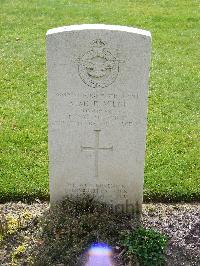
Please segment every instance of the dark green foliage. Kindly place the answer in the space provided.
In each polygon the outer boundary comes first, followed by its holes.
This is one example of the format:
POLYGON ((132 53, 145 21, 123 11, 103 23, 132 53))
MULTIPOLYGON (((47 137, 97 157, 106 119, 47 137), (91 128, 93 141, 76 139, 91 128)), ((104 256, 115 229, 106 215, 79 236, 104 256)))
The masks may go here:
POLYGON ((163 265, 165 256, 164 255, 164 250, 167 244, 167 237, 153 230, 140 227, 134 231, 127 234, 123 242, 127 250, 127 255, 131 257, 132 256, 136 256, 139 262, 140 266, 154 266, 163 265))

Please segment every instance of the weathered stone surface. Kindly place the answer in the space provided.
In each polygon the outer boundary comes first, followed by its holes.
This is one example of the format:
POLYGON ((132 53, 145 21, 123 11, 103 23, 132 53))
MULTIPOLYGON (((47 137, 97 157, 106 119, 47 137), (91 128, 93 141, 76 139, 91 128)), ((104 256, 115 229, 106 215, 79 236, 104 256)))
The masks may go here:
POLYGON ((49 149, 50 191, 51 203, 59 200, 68 195, 90 194, 101 200, 112 204, 117 208, 122 208, 117 204, 122 204, 126 210, 135 206, 141 206, 143 193, 143 181, 145 146, 148 83, 151 43, 151 36, 149 32, 129 27, 102 25, 77 25, 48 30, 47 35, 48 97, 49 133, 49 149))

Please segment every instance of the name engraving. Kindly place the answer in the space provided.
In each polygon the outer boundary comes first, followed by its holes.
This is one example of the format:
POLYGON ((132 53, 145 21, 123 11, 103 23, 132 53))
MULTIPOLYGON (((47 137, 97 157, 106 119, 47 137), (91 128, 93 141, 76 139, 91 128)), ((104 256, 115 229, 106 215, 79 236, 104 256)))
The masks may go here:
POLYGON ((53 106, 55 112, 60 114, 57 119, 53 120, 49 123, 51 127, 58 126, 62 126, 72 124, 78 126, 86 125, 93 127, 105 127, 113 125, 117 123, 119 126, 126 127, 134 126, 140 123, 138 116, 134 115, 130 117, 127 113, 127 109, 131 109, 133 105, 137 103, 139 96, 138 92, 132 93, 128 93, 120 92, 116 93, 96 92, 82 93, 75 90, 68 90, 70 91, 58 92, 53 96, 58 99, 53 106), (59 112, 59 110, 63 105, 67 107, 67 112, 59 112))

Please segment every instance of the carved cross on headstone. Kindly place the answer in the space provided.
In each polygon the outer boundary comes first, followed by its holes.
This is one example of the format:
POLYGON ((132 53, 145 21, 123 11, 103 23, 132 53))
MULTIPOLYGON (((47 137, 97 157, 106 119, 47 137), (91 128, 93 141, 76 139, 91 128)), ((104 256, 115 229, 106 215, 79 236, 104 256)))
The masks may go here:
POLYGON ((95 143, 94 147, 87 147, 81 146, 81 151, 94 151, 94 156, 95 160, 94 161, 95 173, 95 177, 98 178, 98 167, 99 155, 99 151, 102 150, 108 150, 113 151, 113 146, 109 147, 99 147, 99 139, 100 131, 102 130, 94 130, 95 134, 95 143))

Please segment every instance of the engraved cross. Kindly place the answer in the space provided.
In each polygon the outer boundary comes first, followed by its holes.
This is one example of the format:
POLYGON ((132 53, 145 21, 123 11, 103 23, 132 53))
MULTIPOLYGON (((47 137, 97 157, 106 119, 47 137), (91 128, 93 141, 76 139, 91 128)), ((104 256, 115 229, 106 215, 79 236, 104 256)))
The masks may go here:
POLYGON ((94 130, 95 134, 95 143, 94 147, 85 147, 81 146, 81 151, 94 151, 95 165, 94 164, 95 168, 95 176, 97 179, 99 174, 98 171, 98 167, 99 155, 99 151, 102 150, 106 150, 113 151, 113 146, 109 147, 99 147, 99 139, 100 131, 102 130, 94 130))

